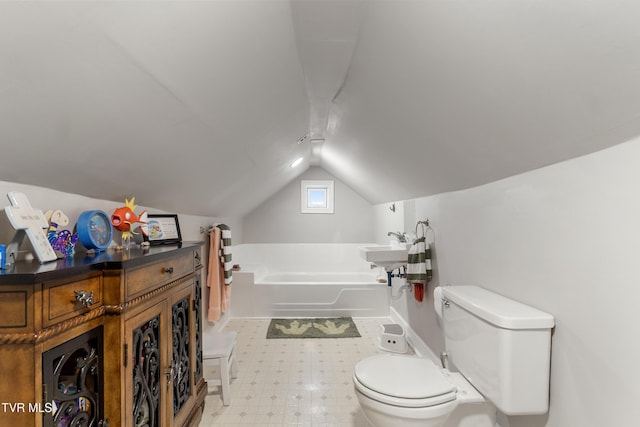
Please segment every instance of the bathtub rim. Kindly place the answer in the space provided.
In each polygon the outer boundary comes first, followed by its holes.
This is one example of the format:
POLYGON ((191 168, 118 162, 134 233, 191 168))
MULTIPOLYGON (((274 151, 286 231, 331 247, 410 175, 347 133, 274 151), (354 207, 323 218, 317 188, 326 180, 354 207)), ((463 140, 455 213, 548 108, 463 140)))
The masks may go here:
POLYGON ((333 286, 337 285, 344 286, 384 285, 388 283, 378 282, 377 275, 373 273, 357 272, 268 272, 258 276, 254 275, 254 286, 272 285, 293 286, 308 286, 312 285, 333 286), (314 277, 320 277, 324 275, 326 276, 333 275, 346 276, 347 278, 350 276, 361 278, 365 278, 368 280, 300 280, 304 278, 314 277), (297 280, 277 280, 269 279, 271 276, 280 277, 289 275, 297 280))

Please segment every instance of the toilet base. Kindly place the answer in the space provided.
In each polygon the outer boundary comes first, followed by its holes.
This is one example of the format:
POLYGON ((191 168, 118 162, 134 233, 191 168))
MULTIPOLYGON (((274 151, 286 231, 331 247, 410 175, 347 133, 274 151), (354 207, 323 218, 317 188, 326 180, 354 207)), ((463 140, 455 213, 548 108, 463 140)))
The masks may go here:
POLYGON ((370 424, 375 427, 495 427, 497 410, 494 405, 489 402, 474 402, 474 403, 454 401, 434 407, 420 408, 402 408, 383 404, 364 395, 356 389, 356 395, 363 413, 370 424))
POLYGON ((382 404, 362 394, 356 388, 356 394, 361 408, 365 416, 371 425, 375 427, 443 427, 445 422, 458 404, 456 400, 432 407, 422 408, 405 408, 382 404))

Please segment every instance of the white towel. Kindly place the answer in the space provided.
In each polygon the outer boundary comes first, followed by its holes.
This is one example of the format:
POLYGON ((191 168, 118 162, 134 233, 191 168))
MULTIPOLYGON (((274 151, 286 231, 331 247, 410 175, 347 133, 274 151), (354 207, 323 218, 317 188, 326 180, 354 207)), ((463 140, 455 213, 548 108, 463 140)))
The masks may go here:
POLYGON ((407 276, 407 282, 414 284, 425 284, 430 280, 432 276, 431 257, 429 245, 426 242, 425 237, 419 237, 414 243, 408 251, 407 276))

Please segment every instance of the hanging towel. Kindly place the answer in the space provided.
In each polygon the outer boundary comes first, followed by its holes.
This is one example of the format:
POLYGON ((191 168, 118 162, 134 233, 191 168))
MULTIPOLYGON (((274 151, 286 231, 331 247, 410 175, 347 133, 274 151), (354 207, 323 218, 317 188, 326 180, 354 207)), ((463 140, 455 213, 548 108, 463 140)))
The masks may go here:
POLYGON ((231 284, 233 279, 232 274, 232 270, 233 266, 232 261, 232 250, 231 235, 231 231, 230 227, 225 224, 220 224, 216 227, 221 230, 222 235, 220 255, 222 257, 222 261, 224 265, 224 282, 227 286, 231 284))
POLYGON ((407 281, 410 283, 421 283, 425 284, 432 278, 431 259, 430 249, 426 241, 425 237, 419 237, 414 243, 408 251, 407 276, 407 281))
POLYGON ((209 303, 207 317, 208 321, 215 321, 220 318, 222 311, 222 289, 224 281, 224 274, 221 266, 219 253, 221 242, 221 230, 215 227, 210 234, 210 239, 209 258, 207 276, 207 285, 209 288, 209 303))
POLYGON ((430 249, 424 236, 416 239, 416 240, 408 252, 407 273, 407 282, 414 285, 414 297, 420 303, 424 297, 424 287, 431 278, 432 277, 431 258, 430 249))
POLYGON ((218 226, 211 231, 210 238, 210 244, 208 268, 207 285, 209 288, 209 304, 207 318, 210 321, 215 321, 219 319, 222 313, 226 311, 229 305, 231 292, 230 285, 232 280, 230 266, 228 274, 226 267, 228 259, 231 266, 231 245, 230 230, 228 226, 221 224, 224 227, 218 226), (227 244, 225 247, 225 231, 227 231, 227 244))

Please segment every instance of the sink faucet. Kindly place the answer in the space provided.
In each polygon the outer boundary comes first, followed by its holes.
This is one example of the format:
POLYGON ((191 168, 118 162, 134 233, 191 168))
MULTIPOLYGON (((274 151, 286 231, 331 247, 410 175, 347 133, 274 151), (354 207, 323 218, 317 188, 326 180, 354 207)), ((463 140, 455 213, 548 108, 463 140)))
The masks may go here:
POLYGON ((387 236, 396 236, 396 237, 400 243, 405 243, 406 241, 406 234, 403 232, 388 232, 387 236))

